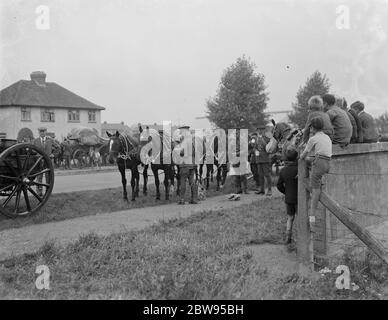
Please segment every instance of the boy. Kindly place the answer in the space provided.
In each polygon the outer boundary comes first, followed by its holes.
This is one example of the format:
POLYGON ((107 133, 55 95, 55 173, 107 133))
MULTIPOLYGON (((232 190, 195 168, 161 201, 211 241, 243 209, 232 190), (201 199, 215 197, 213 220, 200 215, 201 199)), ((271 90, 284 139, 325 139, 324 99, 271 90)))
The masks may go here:
POLYGON ((280 173, 277 185, 278 190, 285 195, 286 210, 288 218, 286 228, 286 244, 290 244, 292 240, 292 228, 295 216, 297 209, 297 198, 298 182, 297 177, 298 171, 297 158, 298 154, 296 150, 292 149, 286 150, 286 159, 285 166, 280 172, 280 173))
POLYGON ((310 218, 310 222, 314 223, 315 219, 315 214, 320 196, 321 192, 321 180, 324 175, 329 172, 330 166, 330 162, 332 154, 332 143, 330 138, 322 131, 323 127, 323 122, 321 118, 318 117, 311 120, 311 127, 313 135, 308 141, 306 146, 299 159, 305 159, 308 153, 312 152, 314 157, 314 158, 310 175, 310 180, 312 191, 310 218))

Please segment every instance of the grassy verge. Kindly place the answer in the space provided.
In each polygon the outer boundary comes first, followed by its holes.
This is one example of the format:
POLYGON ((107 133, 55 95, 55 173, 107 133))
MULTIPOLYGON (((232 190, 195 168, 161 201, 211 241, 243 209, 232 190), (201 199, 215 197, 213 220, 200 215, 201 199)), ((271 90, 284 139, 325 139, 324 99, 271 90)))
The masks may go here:
MULTIPOLYGON (((16 219, 10 219, 0 215, 0 231, 6 229, 23 227, 27 225, 59 221, 84 216, 118 211, 151 206, 155 206, 177 202, 177 197, 174 193, 167 202, 164 198, 164 185, 161 186, 161 200, 156 200, 156 192, 154 184, 148 185, 148 194, 144 195, 140 191, 140 197, 133 202, 131 201, 127 202, 122 199, 122 187, 117 188, 98 190, 85 191, 57 194, 52 194, 45 206, 38 212, 31 216, 24 217, 20 217, 16 219)), ((207 193, 207 197, 231 193, 232 187, 230 179, 227 179, 224 190, 216 191, 216 187, 213 183, 207 193)), ((189 191, 187 190, 187 197, 189 191)))
MULTIPOLYGON (((127 202, 122 199, 122 187, 118 188, 75 192, 58 194, 53 194, 43 208, 38 212, 31 216, 21 217, 14 219, 10 219, 0 215, 0 231, 12 228, 18 228, 30 225, 58 221, 85 216, 131 209, 136 208, 155 206, 173 203, 177 203, 178 199, 175 193, 170 197, 170 200, 164 200, 164 185, 162 184, 160 188, 161 194, 161 200, 156 200, 156 190, 154 184, 149 184, 148 189, 148 194, 144 196, 140 190, 140 197, 134 202, 131 201, 127 202)), ((223 190, 217 191, 215 183, 211 183, 209 189, 206 193, 207 197, 211 197, 224 194, 228 194, 234 191, 232 180, 228 177, 223 190)), ((251 189, 254 185, 253 178, 248 182, 251 189)), ((186 193, 186 197, 189 197, 189 191, 187 187, 186 193)))
POLYGON ((274 277, 270 268, 263 268, 250 254, 248 245, 265 243, 280 244, 283 238, 285 218, 283 203, 275 199, 267 199, 259 203, 243 206, 237 209, 214 212, 210 211, 201 213, 186 219, 177 219, 154 226, 141 231, 117 234, 106 237, 101 237, 91 234, 82 237, 75 243, 65 247, 59 247, 49 242, 36 253, 13 258, 0 266, 0 297, 7 299, 13 298, 64 299, 316 299, 349 299, 380 298, 379 293, 385 282, 385 276, 381 278, 384 267, 371 263, 368 270, 359 265, 346 262, 351 270, 352 278, 361 288, 357 291, 338 291, 335 287, 335 276, 324 276, 317 280, 306 279, 294 274, 292 276, 274 277), (51 272, 50 290, 39 291, 35 288, 36 266, 46 264, 51 272), (363 277, 367 271, 367 278, 363 277))

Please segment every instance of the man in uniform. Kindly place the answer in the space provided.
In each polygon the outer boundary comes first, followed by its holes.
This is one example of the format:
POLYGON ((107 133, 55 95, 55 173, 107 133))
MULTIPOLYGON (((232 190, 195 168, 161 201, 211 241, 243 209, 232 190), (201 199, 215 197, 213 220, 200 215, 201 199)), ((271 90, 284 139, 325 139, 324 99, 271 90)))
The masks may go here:
POLYGON ((179 171, 179 183, 180 187, 179 198, 178 204, 185 204, 186 180, 188 180, 191 191, 191 199, 188 203, 194 204, 198 204, 197 197, 197 192, 195 183, 194 179, 195 177, 196 165, 194 161, 195 157, 194 151, 194 142, 188 126, 183 126, 179 128, 180 132, 176 142, 179 144, 173 150, 180 156, 179 159, 174 161, 178 165, 179 171), (191 155, 189 151, 191 147, 192 149, 191 155))
POLYGON ((65 162, 65 169, 71 169, 71 146, 69 141, 66 137, 63 143, 63 155, 65 162))
MULTIPOLYGON (((43 150, 50 158, 50 159, 53 158, 52 149, 53 151, 53 141, 50 137, 46 135, 47 131, 47 129, 42 127, 38 129, 39 135, 39 137, 34 140, 33 145, 43 150)), ((42 196, 42 186, 37 186, 37 192, 39 196, 42 196)), ((38 183, 42 183, 43 174, 37 176, 37 181, 38 183)), ((49 174, 47 171, 45 174, 46 183, 50 182, 49 181, 49 174)), ((40 169, 43 170, 43 162, 41 162, 41 165, 40 169)))
POLYGON ((260 189, 255 193, 260 195, 265 193, 265 179, 267 182, 267 196, 272 196, 272 190, 271 167, 271 161, 268 153, 266 150, 266 146, 271 139, 267 137, 266 132, 271 129, 267 126, 263 125, 258 128, 259 132, 257 147, 258 149, 258 155, 256 159, 258 165, 259 183, 260 189))
POLYGON ((250 167, 256 186, 256 190, 254 191, 258 191, 260 186, 259 183, 258 164, 255 158, 259 156, 259 152, 257 148, 258 135, 257 132, 253 132, 255 133, 252 133, 251 138, 249 142, 249 157, 250 167))

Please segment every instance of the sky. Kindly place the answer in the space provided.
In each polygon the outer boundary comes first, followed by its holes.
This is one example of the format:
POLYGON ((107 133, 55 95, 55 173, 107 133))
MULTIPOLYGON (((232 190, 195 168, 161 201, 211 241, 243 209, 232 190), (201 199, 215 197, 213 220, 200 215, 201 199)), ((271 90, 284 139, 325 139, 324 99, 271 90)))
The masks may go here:
POLYGON ((268 110, 290 110, 299 88, 314 71, 318 70, 327 76, 332 86, 332 92, 346 97, 349 103, 360 99, 372 115, 377 116, 388 110, 388 1, 368 0, 363 1, 261 0, 9 0, 0 0, 0 89, 22 79, 28 80, 32 71, 44 71, 47 75, 47 81, 54 82, 105 108, 102 114, 102 121, 133 123, 161 123, 164 119, 179 124, 193 124, 196 118, 206 114, 206 100, 215 95, 223 71, 244 54, 256 64, 256 70, 264 75, 269 95, 268 110), (35 25, 42 12, 35 12, 40 5, 49 7, 49 29, 41 30, 35 25), (342 5, 347 7, 349 20, 344 15, 345 9, 337 9, 342 5))

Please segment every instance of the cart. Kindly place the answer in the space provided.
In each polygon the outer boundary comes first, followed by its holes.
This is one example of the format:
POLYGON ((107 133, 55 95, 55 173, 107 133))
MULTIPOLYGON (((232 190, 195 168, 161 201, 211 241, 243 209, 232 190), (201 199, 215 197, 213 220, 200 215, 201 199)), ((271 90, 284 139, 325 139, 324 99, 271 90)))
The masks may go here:
POLYGON ((41 149, 29 143, 17 143, 17 140, 5 139, 0 139, 0 213, 8 217, 12 218, 31 215, 41 209, 45 204, 49 198, 52 192, 54 184, 54 170, 52 162, 48 155, 41 149))

